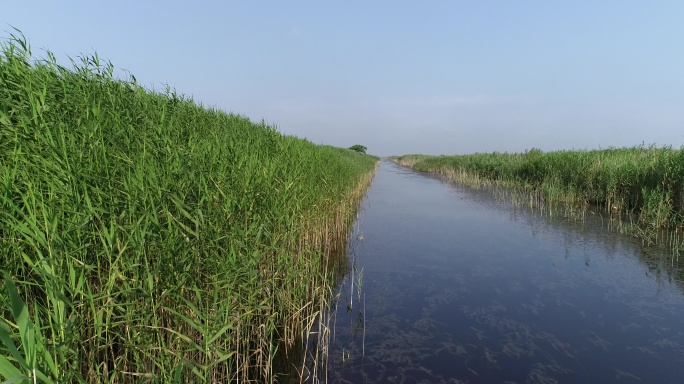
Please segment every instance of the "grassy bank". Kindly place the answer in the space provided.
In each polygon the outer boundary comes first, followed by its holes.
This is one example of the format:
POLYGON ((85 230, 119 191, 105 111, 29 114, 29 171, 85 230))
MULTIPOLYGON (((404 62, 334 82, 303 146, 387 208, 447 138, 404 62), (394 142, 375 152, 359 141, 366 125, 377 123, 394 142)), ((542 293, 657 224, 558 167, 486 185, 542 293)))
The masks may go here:
POLYGON ((96 56, 85 56, 70 69, 60 66, 49 52, 45 60, 34 61, 23 36, 4 41, 0 55, 0 265, 3 275, 0 299, 0 378, 24 375, 28 381, 83 382, 267 382, 274 379, 273 360, 288 347, 302 342, 321 309, 334 273, 328 266, 334 264, 347 239, 347 230, 378 159, 345 149, 315 145, 305 140, 281 135, 272 127, 201 105, 173 92, 159 93, 147 91, 132 81, 115 80, 113 67, 96 56))
POLYGON ((684 229, 684 151, 668 148, 636 147, 631 148, 582 151, 561 151, 545 153, 535 149, 519 154, 496 153, 453 156, 430 156, 410 155, 391 158, 396 162, 412 167, 417 170, 443 174, 452 179, 473 184, 492 182, 520 188, 538 196, 543 202, 589 207, 596 207, 612 214, 630 214, 637 218, 632 232, 647 241, 655 241, 660 231, 666 229, 679 233, 684 229))

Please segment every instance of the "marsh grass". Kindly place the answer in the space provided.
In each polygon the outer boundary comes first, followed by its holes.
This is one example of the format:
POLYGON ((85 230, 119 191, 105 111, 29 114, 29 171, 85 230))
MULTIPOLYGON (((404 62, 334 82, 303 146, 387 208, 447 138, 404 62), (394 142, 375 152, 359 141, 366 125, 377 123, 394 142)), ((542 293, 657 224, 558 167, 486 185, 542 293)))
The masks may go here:
POLYGON ((448 178, 474 186, 497 185, 513 188, 528 197, 531 205, 564 205, 571 216, 582 218, 588 211, 606 213, 620 219, 620 229, 639 237, 647 244, 666 243, 676 250, 681 250, 684 245, 678 235, 684 228, 684 150, 676 150, 669 147, 642 146, 631 148, 613 148, 600 150, 543 152, 535 149, 522 153, 483 153, 455 156, 434 156, 412 155, 392 157, 391 160, 418 170, 441 174, 448 178))
POLYGON ((309 333, 324 304, 335 274, 329 266, 338 264, 350 224, 378 158, 335 147, 314 145, 306 140, 281 135, 271 126, 200 105, 168 89, 162 93, 146 90, 134 81, 115 79, 113 65, 92 54, 73 61, 70 68, 59 65, 50 51, 45 59, 34 60, 27 41, 18 31, 1 44, 0 65, 0 265, 5 277, 0 292, 0 378, 25 382, 270 382, 278 378, 272 362, 309 333))

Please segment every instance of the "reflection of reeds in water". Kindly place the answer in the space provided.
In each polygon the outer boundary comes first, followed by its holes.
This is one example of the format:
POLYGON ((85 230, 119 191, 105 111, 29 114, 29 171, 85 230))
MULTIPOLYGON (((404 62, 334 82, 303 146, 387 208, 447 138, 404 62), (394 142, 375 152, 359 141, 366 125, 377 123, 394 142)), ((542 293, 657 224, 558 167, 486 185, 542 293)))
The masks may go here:
MULTIPOLYGON (((563 207, 567 215, 582 219, 588 209, 619 215, 634 214, 641 230, 633 233, 637 235, 645 234, 646 239, 658 237, 654 234, 664 228, 681 230, 684 226, 684 201, 681 194, 684 177, 681 171, 684 149, 676 150, 668 148, 642 147, 588 151, 561 151, 544 153, 536 149, 518 154, 485 153, 456 156, 433 156, 415 155, 396 157, 390 159, 418 170, 437 173, 447 178, 479 188, 484 185, 501 185, 515 189, 524 203, 544 209, 555 206, 563 207)), ((678 248, 684 246, 680 239, 672 243, 678 248)))
POLYGON ((674 151, 667 148, 636 148, 604 151, 515 154, 481 154, 470 156, 440 157, 419 155, 392 158, 393 161, 410 166, 417 170, 435 173, 446 179, 458 183, 459 189, 484 191, 494 196, 496 200, 511 203, 515 209, 537 212, 540 216, 578 222, 583 226, 587 222, 599 225, 613 232, 641 240, 642 245, 659 251, 651 254, 643 254, 639 257, 650 265, 661 266, 677 279, 679 286, 684 290, 684 270, 679 262, 679 254, 684 248, 684 215, 680 214, 684 207, 684 199, 680 187, 675 187, 666 179, 673 175, 681 181, 680 172, 666 171, 668 159, 684 159, 684 149, 674 151), (567 156, 581 158, 593 164, 589 173, 568 170, 560 172, 555 166, 565 166, 562 160, 545 169, 551 174, 545 175, 539 174, 541 180, 521 182, 520 175, 514 177, 515 172, 530 165, 529 161, 545 159, 562 158, 567 156), (627 168, 614 168, 617 161, 634 168, 633 172, 624 172, 627 168), (658 180, 656 174, 662 170, 667 177, 663 180, 658 180), (566 185, 558 183, 576 180, 566 185), (643 179, 645 174, 651 175, 647 179, 643 179), (599 188, 605 181, 609 184, 599 188))
POLYGON ((357 267, 354 248, 364 237, 358 234, 359 226, 357 221, 351 230, 350 241, 344 251, 345 255, 350 255, 339 259, 337 264, 331 266, 331 273, 335 273, 336 282, 342 281, 342 286, 349 283, 352 294, 346 296, 342 290, 333 295, 331 291, 331 286, 318 290, 319 294, 318 300, 314 301, 317 305, 310 320, 302 331, 301 336, 302 341, 301 351, 295 351, 291 364, 295 369, 300 382, 314 383, 327 382, 331 373, 329 369, 329 362, 340 359, 347 364, 357 359, 357 351, 353 344, 358 332, 362 332, 362 347, 361 356, 365 351, 365 295, 361 292, 363 271, 357 267), (349 326, 352 331, 349 335, 349 348, 343 348, 339 355, 331 355, 334 343, 340 338, 337 334, 338 314, 338 308, 345 308, 349 316, 349 326))
MULTIPOLYGON (((333 318, 332 324, 328 321, 328 329, 332 335, 330 342, 336 344, 328 346, 325 358, 336 364, 342 363, 342 367, 353 367, 357 362, 362 361, 365 354, 366 322, 365 307, 365 294, 363 290, 363 269, 357 266, 355 250, 357 244, 364 239, 362 235, 357 233, 359 229, 357 224, 351 241, 348 262, 345 267, 344 272, 340 277, 343 281, 339 292, 336 296, 336 301, 333 305, 326 308, 328 319, 333 318), (339 316, 343 318, 347 318, 348 322, 338 322, 338 311, 345 311, 347 316, 339 316), (357 341, 360 337, 361 346, 357 346, 357 341), (350 290, 345 294, 345 286, 350 290), (337 350, 332 354, 331 348, 337 350)), ((336 377, 336 382, 344 382, 341 377, 336 377)), ((326 381, 330 374, 326 372, 325 376, 326 381)))

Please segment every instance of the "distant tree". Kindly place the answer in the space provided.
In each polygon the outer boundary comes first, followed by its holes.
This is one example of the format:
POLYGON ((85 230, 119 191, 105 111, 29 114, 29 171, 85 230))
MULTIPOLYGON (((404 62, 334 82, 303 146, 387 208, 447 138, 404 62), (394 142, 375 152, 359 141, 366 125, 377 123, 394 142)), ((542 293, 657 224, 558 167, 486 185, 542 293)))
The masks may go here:
POLYGON ((357 144, 348 148, 348 149, 361 153, 366 153, 367 147, 357 144))

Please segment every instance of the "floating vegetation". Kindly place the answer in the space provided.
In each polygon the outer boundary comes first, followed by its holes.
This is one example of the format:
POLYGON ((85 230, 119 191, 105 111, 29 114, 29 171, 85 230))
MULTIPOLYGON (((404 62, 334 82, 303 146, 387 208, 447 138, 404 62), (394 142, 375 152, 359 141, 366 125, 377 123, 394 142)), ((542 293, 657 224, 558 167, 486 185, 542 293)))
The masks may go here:
POLYGON ((486 331, 474 327, 470 327, 470 328, 475 334, 479 342, 487 338, 486 333, 486 331))
POLYGON ((460 356, 464 356, 468 354, 468 351, 465 345, 451 341, 441 341, 441 347, 435 348, 435 355, 439 355, 441 352, 445 352, 454 355, 460 356))
POLYGON ((496 365, 498 353, 492 351, 488 348, 487 347, 483 347, 484 356, 486 360, 488 363, 496 365))
POLYGON ((541 331, 534 334, 534 339, 540 341, 544 341, 548 343, 554 350, 563 352, 567 357, 573 357, 573 355, 570 351, 570 345, 571 344, 559 341, 556 336, 548 332, 541 331))
POLYGON ((521 342, 518 340, 513 340, 508 336, 506 341, 505 339, 502 346, 501 351, 508 356, 518 358, 525 356, 534 356, 534 347, 532 344, 521 342))
POLYGON ((605 351, 608 352, 611 344, 608 340, 604 339, 599 336, 594 332, 590 332, 588 337, 587 338, 593 345, 601 348, 605 351))
POLYGON ((527 383, 534 384, 556 384, 559 382, 552 377, 548 376, 543 369, 535 368, 528 373, 527 379, 527 383))
POLYGON ((437 329, 436 325, 435 320, 429 317, 424 317, 414 322, 413 326, 417 329, 424 332, 429 333, 436 330, 437 329))
POLYGON ((614 368, 614 369, 616 373, 615 378, 620 381, 624 380, 643 381, 639 377, 635 375, 622 370, 617 368, 614 368))
POLYGON ((679 343, 671 339, 667 338, 663 338, 653 342, 653 345, 662 348, 675 348, 679 346, 679 343))

